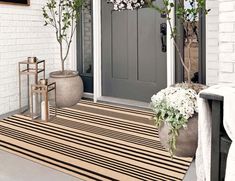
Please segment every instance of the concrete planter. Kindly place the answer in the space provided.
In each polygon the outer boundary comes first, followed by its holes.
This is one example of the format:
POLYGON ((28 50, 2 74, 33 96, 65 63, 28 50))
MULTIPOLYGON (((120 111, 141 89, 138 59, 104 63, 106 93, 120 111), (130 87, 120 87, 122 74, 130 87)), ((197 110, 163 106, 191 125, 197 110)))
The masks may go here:
POLYGON ((64 71, 64 73, 60 72, 62 71, 57 71, 55 72, 51 72, 50 75, 49 81, 52 82, 56 82, 56 92, 57 106, 60 107, 70 107, 78 103, 82 97, 83 95, 83 83, 81 77, 79 76, 77 71, 64 71))
MULTIPOLYGON (((174 153, 175 156, 184 157, 192 157, 195 155, 197 147, 198 139, 198 115, 196 115, 189 119, 187 126, 187 129, 181 128, 179 131, 179 135, 176 139, 176 149, 174 153)), ((162 146, 168 150, 169 148, 168 142, 169 138, 169 134, 168 136, 169 131, 169 127, 167 124, 163 124, 159 129, 159 136, 162 146)))

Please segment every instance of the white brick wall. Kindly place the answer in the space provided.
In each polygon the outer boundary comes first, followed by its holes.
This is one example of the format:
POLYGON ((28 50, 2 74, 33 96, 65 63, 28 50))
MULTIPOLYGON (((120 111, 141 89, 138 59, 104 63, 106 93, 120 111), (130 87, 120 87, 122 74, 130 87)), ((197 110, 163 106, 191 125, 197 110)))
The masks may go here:
MULTIPOLYGON (((211 10, 206 19, 206 38, 207 36, 206 43, 206 61, 207 59, 206 66, 206 81, 208 85, 212 85, 217 83, 219 78, 218 79, 219 65, 219 53, 218 55, 219 47, 219 38, 218 40, 219 34, 219 23, 218 25, 219 19, 219 5, 218 0, 207 0, 207 8, 211 10)), ((226 25, 229 26, 231 25, 226 25)))
POLYGON ((207 17, 207 46, 206 44, 207 52, 207 85, 211 85, 219 83, 235 83, 235 0, 207 0, 207 8, 211 9, 211 11, 207 17))
POLYGON ((235 27, 234 29, 235 21, 235 1, 233 0, 218 0, 219 4, 219 25, 220 23, 219 30, 219 78, 219 82, 224 83, 235 83, 235 68, 234 70, 235 64, 235 27))
POLYGON ((47 74, 53 70, 58 69, 60 66, 58 48, 53 31, 51 28, 43 26, 43 21, 41 9, 46 2, 46 0, 30 0, 32 5, 28 6, 6 5, 1 4, 0 7, 0 115, 14 110, 18 109, 18 62, 23 60, 29 56, 36 56, 41 59, 45 59, 46 61, 47 74))

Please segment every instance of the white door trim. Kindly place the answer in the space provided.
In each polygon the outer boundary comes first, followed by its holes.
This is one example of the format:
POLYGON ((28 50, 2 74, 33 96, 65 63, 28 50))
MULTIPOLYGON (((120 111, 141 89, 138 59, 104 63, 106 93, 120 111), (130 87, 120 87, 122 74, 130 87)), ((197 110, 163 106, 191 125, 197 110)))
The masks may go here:
POLYGON ((68 69, 75 70, 77 70, 77 38, 76 34, 77 36, 77 30, 74 34, 73 38, 72 39, 70 54, 69 65, 68 69))
POLYGON ((93 82, 94 92, 94 101, 96 102, 98 98, 102 96, 102 85, 101 66, 101 0, 93 0, 93 6, 92 10, 93 20, 93 52, 94 62, 93 66, 94 73, 93 77, 94 83, 93 82))
MULTIPOLYGON (((101 70, 102 72, 101 63, 101 0, 92 0, 93 4, 92 12, 93 16, 93 45, 94 69, 93 67, 94 73, 94 98, 93 96, 95 103, 102 95, 102 77, 101 70)), ((170 30, 168 25, 167 32, 167 85, 169 86, 175 83, 175 50, 173 42, 171 38, 170 37, 170 30)), ((174 11, 172 11, 171 18, 171 22, 173 26, 174 24, 174 11)))
MULTIPOLYGON (((171 37, 171 31, 169 25, 169 23, 167 23, 167 86, 170 86, 175 83, 175 49, 173 41, 171 37)), ((171 20, 171 24, 174 28, 175 24, 175 17, 174 10, 172 10, 170 16, 171 20)))

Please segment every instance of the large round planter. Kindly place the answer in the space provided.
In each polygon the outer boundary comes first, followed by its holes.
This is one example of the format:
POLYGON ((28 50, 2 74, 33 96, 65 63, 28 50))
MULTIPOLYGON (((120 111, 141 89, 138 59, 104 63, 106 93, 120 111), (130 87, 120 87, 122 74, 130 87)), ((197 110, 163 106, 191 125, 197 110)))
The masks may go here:
POLYGON ((55 71, 57 72, 51 72, 50 75, 49 81, 52 82, 56 82, 56 95, 57 107, 70 107, 78 103, 82 97, 83 95, 83 83, 81 77, 79 76, 77 71, 65 71, 63 74, 59 71, 55 71))
MULTIPOLYGON (((192 157, 195 155, 197 147, 198 139, 198 116, 196 115, 194 116, 188 120, 187 127, 186 129, 182 128, 179 131, 179 135, 176 139, 176 149, 174 153, 175 156, 184 157, 192 157)), ((162 146, 168 150, 169 148, 168 142, 169 138, 169 134, 168 136, 169 130, 169 125, 165 124, 163 124, 159 129, 159 136, 162 146)))

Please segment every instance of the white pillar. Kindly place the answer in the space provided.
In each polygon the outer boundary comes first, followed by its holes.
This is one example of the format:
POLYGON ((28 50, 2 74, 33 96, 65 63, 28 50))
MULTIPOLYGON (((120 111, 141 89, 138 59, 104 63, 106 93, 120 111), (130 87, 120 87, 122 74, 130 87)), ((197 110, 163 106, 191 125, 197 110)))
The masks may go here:
MULTIPOLYGON (((175 83, 175 48, 173 42, 173 40, 171 38, 171 32, 168 21, 167 24, 167 86, 169 86, 175 83)), ((174 10, 173 8, 170 15, 171 20, 171 24, 174 28, 175 24, 175 19, 174 10)))
MULTIPOLYGON (((70 60, 68 69, 75 70, 77 70, 77 42, 76 35, 77 33, 75 32, 73 37, 72 40, 70 52, 70 60)), ((80 71, 79 73, 81 73, 80 71)))
POLYGON ((102 88, 101 87, 101 82, 102 84, 101 78, 102 80, 101 73, 101 0, 93 0, 93 6, 92 10, 93 14, 93 49, 94 65, 93 63, 94 71, 94 79, 93 77, 94 83, 94 101, 96 102, 99 97, 101 97, 102 88))

